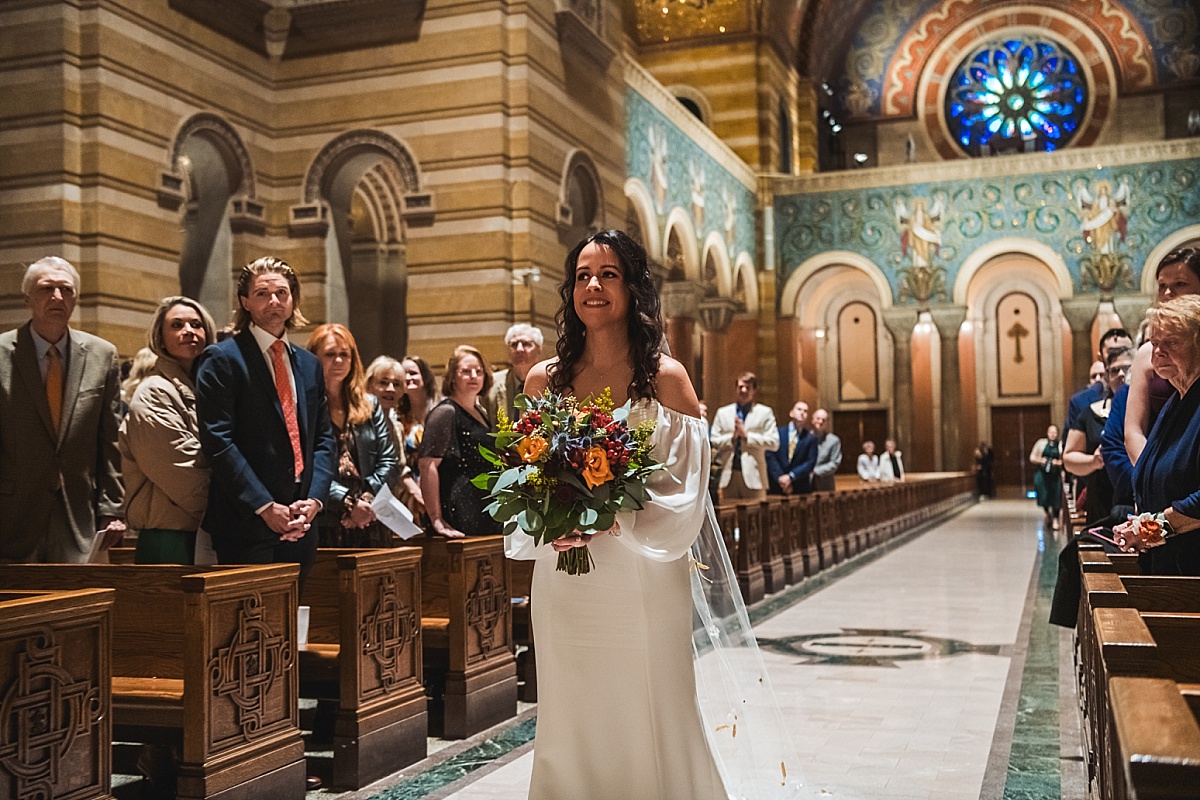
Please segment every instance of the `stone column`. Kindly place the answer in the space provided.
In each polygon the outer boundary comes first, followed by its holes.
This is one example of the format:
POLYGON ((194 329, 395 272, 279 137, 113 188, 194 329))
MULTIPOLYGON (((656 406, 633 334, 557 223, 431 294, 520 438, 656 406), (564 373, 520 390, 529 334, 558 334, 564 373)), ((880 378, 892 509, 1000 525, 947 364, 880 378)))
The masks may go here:
POLYGON ((913 429, 913 386, 911 341, 913 330, 917 321, 917 313, 914 308, 900 307, 883 310, 883 320, 894 341, 893 437, 902 448, 912 441, 913 429))
POLYGON ((702 391, 711 413, 721 405, 728 402, 725 398, 732 397, 735 388, 732 376, 728 375, 725 350, 725 333, 732 321, 737 304, 730 298, 713 297, 702 300, 698 305, 699 320, 702 327, 703 369, 703 382, 702 391))
POLYGON ((672 281, 664 284, 662 290, 662 313, 665 324, 667 341, 671 351, 671 355, 683 364, 695 383, 695 367, 694 334, 699 300, 703 295, 702 287, 687 281, 672 281))
POLYGON ((1091 342, 1091 331, 1099 306, 1099 299, 1083 297, 1061 301, 1062 312, 1068 323, 1072 334, 1072 381, 1075 387, 1065 387, 1068 398, 1078 389, 1086 385, 1090 366, 1095 359, 1095 354, 1091 342))
POLYGON ((930 309, 931 316, 938 330, 941 344, 941 417, 942 469, 949 471, 960 471, 963 467, 960 431, 961 405, 961 382, 959 352, 959 332, 967 314, 967 306, 935 306, 930 309))

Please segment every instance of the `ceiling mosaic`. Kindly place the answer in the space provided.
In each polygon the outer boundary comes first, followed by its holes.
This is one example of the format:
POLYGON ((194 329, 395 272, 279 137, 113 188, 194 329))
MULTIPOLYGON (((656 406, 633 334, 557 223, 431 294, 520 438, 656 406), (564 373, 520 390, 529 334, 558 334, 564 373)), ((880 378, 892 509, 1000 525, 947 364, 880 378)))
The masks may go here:
POLYGON ((975 0, 878 0, 863 20, 848 47, 837 82, 845 110, 852 118, 914 114, 915 89, 927 59, 945 36, 980 13, 1008 7, 1054 8, 1071 14, 1100 35, 1115 58, 1124 90, 1135 90, 1200 78, 1200 15, 1193 0, 1044 0, 1036 4, 1015 0, 1001 0, 983 6, 975 0))

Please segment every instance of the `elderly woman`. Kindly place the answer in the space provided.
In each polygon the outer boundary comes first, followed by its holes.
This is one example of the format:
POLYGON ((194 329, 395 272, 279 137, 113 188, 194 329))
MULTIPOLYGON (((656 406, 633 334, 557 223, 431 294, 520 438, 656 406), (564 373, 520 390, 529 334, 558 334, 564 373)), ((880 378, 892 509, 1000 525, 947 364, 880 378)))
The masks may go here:
POLYGON ((130 409, 120 428, 118 441, 125 485, 125 512, 128 525, 138 530, 136 563, 192 564, 195 557, 196 537, 207 503, 210 471, 200 446, 194 387, 195 360, 214 337, 214 323, 203 305, 189 298, 176 296, 163 299, 156 310, 149 332, 149 348, 158 358, 129 399, 130 409))
POLYGON ((469 535, 498 535, 503 528, 485 510, 487 504, 486 493, 471 483, 472 478, 492 468, 479 453, 479 446, 494 447, 491 424, 479 401, 491 387, 492 374, 482 354, 471 346, 458 346, 449 361, 442 385, 442 392, 447 398, 428 414, 420 456, 421 488, 433 532, 448 538, 460 538, 469 535))
POLYGON ((419 486, 412 468, 415 464, 409 464, 405 444, 407 433, 398 409, 400 403, 406 396, 404 392, 406 382, 404 369, 401 362, 389 356, 379 356, 367 368, 367 390, 377 398, 387 420, 398 462, 398 475, 391 487, 393 494, 399 499, 417 516, 424 514, 424 505, 419 486))
POLYGON ((1148 330, 1154 373, 1170 383, 1174 393, 1167 402, 1152 429, 1134 471, 1134 489, 1137 509, 1143 516, 1114 527, 1114 538, 1134 550, 1146 550, 1140 561, 1143 574, 1200 576, 1200 500, 1200 388, 1196 385, 1200 372, 1200 296, 1190 295, 1174 299, 1147 311, 1148 330), (1158 546, 1154 546, 1154 530, 1159 530, 1167 538, 1158 546), (1143 520, 1153 514, 1150 525, 1143 520))
POLYGON ((1103 398, 1091 404, 1081 417, 1082 429, 1071 429, 1068 433, 1063 452, 1063 466, 1066 471, 1081 478, 1086 490, 1085 507, 1087 524, 1092 524, 1108 518, 1112 512, 1114 497, 1113 486, 1105 469, 1104 457, 1101 450, 1101 438, 1111 410, 1114 395, 1125 384, 1134 356, 1133 348, 1121 347, 1109 351, 1105 363, 1105 392, 1103 398))
POLYGON ((348 329, 339 324, 324 324, 314 330, 307 343, 307 349, 318 357, 322 363, 330 416, 338 443, 337 473, 331 485, 328 504, 316 518, 321 547, 365 548, 394 546, 391 531, 377 521, 371 502, 381 488, 392 483, 398 470, 398 462, 392 442, 390 428, 378 400, 367 393, 365 372, 354 338, 348 329))

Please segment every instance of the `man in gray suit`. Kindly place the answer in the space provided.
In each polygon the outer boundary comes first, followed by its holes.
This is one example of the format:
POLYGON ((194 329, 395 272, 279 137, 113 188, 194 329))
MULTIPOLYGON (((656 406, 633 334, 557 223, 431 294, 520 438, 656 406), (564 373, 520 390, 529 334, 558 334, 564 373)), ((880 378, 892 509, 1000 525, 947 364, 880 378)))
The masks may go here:
POLYGON ((829 431, 829 412, 819 408, 812 418, 812 424, 818 447, 816 464, 812 473, 812 491, 835 491, 835 476, 842 459, 840 438, 829 431))
POLYGON ((29 322, 0 336, 0 562, 86 563, 92 555, 99 534, 101 549, 119 542, 125 530, 122 514, 123 489, 119 471, 120 458, 117 446, 119 382, 116 348, 97 336, 68 328, 79 291, 79 274, 68 261, 48 256, 29 266, 21 287, 32 316, 29 322))

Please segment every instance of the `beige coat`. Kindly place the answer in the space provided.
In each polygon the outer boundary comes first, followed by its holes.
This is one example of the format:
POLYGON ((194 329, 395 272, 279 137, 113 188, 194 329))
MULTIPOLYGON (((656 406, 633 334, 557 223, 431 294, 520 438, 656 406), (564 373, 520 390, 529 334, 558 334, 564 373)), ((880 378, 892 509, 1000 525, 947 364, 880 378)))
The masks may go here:
POLYGON ((148 528, 191 531, 198 530, 207 504, 210 470, 199 441, 194 385, 179 363, 161 355, 154 369, 138 387, 130 402, 130 410, 119 430, 119 444, 126 487, 126 518, 130 527, 140 530, 148 528))

